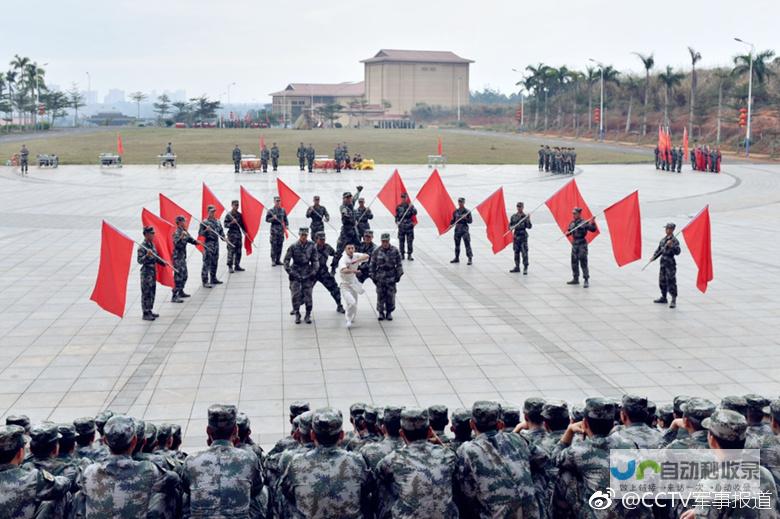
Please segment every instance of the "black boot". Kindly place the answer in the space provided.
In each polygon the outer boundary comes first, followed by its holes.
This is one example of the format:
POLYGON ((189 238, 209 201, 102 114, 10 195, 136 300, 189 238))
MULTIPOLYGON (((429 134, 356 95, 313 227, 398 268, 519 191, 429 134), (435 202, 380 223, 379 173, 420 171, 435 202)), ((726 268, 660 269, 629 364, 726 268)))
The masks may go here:
POLYGON ((524 266, 523 271, 523 275, 527 275, 528 269, 528 267, 526 266, 524 266))
POLYGON ((389 321, 392 321, 393 319, 391 312, 388 311, 385 316, 385 319, 389 321))
POLYGON ((383 321, 385 318, 385 316, 383 312, 379 312, 378 315, 378 321, 383 321))
POLYGON ((246 270, 238 265, 236 265, 234 270, 237 272, 242 272, 246 270))
POLYGON ((660 304, 664 304, 669 303, 665 294, 662 294, 659 298, 654 300, 653 302, 656 303, 660 304))
POLYGON ((300 313, 296 310, 295 315, 295 324, 300 324, 301 322, 301 317, 300 313))
POLYGON ((216 285, 223 284, 223 282, 217 279, 212 279, 211 281, 211 285, 216 285))
POLYGON ((234 273, 234 269, 233 267, 229 265, 228 267, 229 273, 234 273))
POLYGON ((472 258, 470 255, 468 258, 467 265, 472 265, 472 258))
POLYGON ((516 266, 508 272, 513 273, 519 273, 520 271, 520 269, 518 265, 514 265, 516 266))
POLYGON ((178 294, 180 298, 187 298, 191 297, 190 295, 185 293, 183 290, 179 290, 179 294, 178 294))
POLYGON ((172 296, 171 302, 176 303, 183 303, 183 301, 179 296, 179 292, 176 290, 174 290, 172 296))
POLYGON ((458 256, 454 256, 456 257, 450 261, 451 264, 455 263, 459 263, 459 258, 458 256))
POLYGON ((311 316, 311 311, 312 310, 308 309, 307 310, 304 317, 304 321, 306 324, 310 324, 312 323, 311 316))
POLYGON ((155 317, 149 312, 144 312, 143 315, 142 319, 146 321, 154 321, 155 319, 155 317))
POLYGON ((574 278, 566 283, 568 285, 579 285, 579 281, 577 277, 574 278))
POLYGON ((583 288, 588 288, 589 286, 589 278, 586 278, 584 279, 583 288))
POLYGON ((289 315, 295 315, 297 311, 297 310, 294 309, 290 311, 289 315))
POLYGON ((671 302, 669 306, 669 308, 676 308, 676 296, 673 296, 671 302))
POLYGON ((414 261, 414 259, 411 254, 412 253, 409 253, 408 258, 409 261, 414 261))
POLYGON ((339 303, 336 310, 339 313, 345 314, 345 310, 343 306, 339 303))

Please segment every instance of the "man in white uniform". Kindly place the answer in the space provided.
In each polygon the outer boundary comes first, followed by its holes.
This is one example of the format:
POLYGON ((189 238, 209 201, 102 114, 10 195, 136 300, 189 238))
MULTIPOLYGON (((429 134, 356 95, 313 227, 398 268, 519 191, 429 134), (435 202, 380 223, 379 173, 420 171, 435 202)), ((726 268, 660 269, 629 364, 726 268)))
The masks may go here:
POLYGON ((358 266, 362 263, 369 260, 369 256, 367 254, 355 252, 355 247, 352 243, 346 246, 344 253, 340 259, 338 265, 338 269, 341 280, 339 284, 341 294, 341 298, 346 310, 345 315, 347 328, 351 327, 353 321, 356 315, 357 309, 358 295, 364 293, 362 285, 357 279, 356 275, 359 271, 358 266))

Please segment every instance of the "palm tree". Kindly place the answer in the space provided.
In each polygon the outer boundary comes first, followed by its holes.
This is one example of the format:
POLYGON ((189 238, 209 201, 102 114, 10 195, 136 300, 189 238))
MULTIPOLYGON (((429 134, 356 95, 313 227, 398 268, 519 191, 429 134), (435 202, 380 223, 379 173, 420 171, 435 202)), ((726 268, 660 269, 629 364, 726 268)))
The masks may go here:
POLYGON ((134 101, 137 105, 137 119, 140 120, 140 103, 147 99, 148 97, 147 95, 139 91, 129 93, 129 98, 134 101))
POLYGON ((534 95, 534 119, 533 126, 535 130, 538 125, 539 106, 538 99, 538 85, 536 79, 532 76, 530 76, 521 81, 523 86, 529 94, 529 98, 534 95))
MULTIPOLYGON (((24 84, 25 79, 24 75, 26 67, 30 63, 30 59, 26 57, 21 57, 17 53, 12 61, 11 59, 10 65, 17 74, 18 85, 17 92, 17 107, 19 110, 20 122, 25 125, 26 119, 23 119, 23 103, 21 103, 23 97, 19 97, 19 93, 24 92, 28 86, 24 84)), ((12 105, 14 102, 12 99, 12 105)))
POLYGON ((624 131, 627 135, 631 130, 631 119, 634 100, 637 95, 640 91, 640 81, 634 76, 627 76, 623 84, 629 98, 627 110, 625 129, 624 131))
POLYGON ((571 79, 571 71, 564 65, 559 68, 550 67, 548 71, 550 89, 554 95, 558 94, 559 99, 556 120, 556 128, 561 129, 562 125, 563 103, 563 94, 567 86, 571 79))
POLYGON ((603 122, 605 136, 608 130, 607 123, 608 94, 609 85, 614 84, 617 88, 620 84, 619 78, 620 72, 610 65, 603 67, 604 98, 604 109, 600 116, 603 122))
MULTIPOLYGON (((752 57, 753 76, 756 82, 760 85, 764 83, 766 79, 775 74, 769 67, 769 63, 775 55, 774 50, 765 50, 760 52, 752 57)), ((733 58, 734 66, 732 73, 737 76, 748 73, 751 59, 749 55, 738 55, 733 58)))
POLYGON ((8 84, 4 73, 0 73, 0 111, 7 113, 8 109, 8 105, 4 99, 5 97, 4 93, 6 89, 8 84))
POLYGON ((14 92, 14 88, 16 84, 17 74, 16 70, 9 70, 5 75, 7 86, 8 92, 8 111, 10 112, 9 133, 13 124, 13 114, 14 92))
POLYGON ((719 68, 714 70, 714 76, 718 81, 718 101, 716 125, 716 142, 719 146, 721 138, 721 126, 722 116, 723 96, 724 90, 727 90, 731 87, 732 75, 727 69, 719 68))
POLYGON ((579 134, 578 113, 578 99, 580 92, 580 84, 585 79, 585 75, 581 72, 573 70, 569 72, 569 84, 572 89, 572 129, 577 135, 579 134))
POLYGON ((664 94, 664 108, 663 123, 666 127, 670 124, 668 112, 669 99, 675 87, 681 83, 685 76, 682 72, 675 72, 672 67, 667 65, 666 69, 658 75, 659 82, 663 84, 665 88, 664 94))
POLYGON ((647 107, 649 99, 650 79, 650 72, 655 63, 653 53, 648 55, 644 55, 638 52, 634 52, 635 55, 641 60, 646 71, 642 120, 642 136, 645 136, 647 132, 647 107))
POLYGON ((592 127, 593 111, 592 100, 592 89, 594 84, 600 80, 600 74, 597 68, 586 66, 585 78, 587 82, 588 90, 588 130, 590 131, 592 127))
POLYGON ((546 116, 547 85, 549 80, 549 73, 550 67, 540 62, 537 66, 527 66, 525 70, 530 71, 533 82, 533 86, 536 100, 535 125, 538 129, 538 106, 540 93, 544 93, 545 97, 544 105, 545 121, 544 128, 546 129, 547 126, 546 121, 547 121, 546 116))
POLYGON ((154 111, 159 114, 159 118, 161 121, 165 120, 166 116, 170 111, 170 98, 167 94, 163 94, 158 97, 158 102, 154 103, 154 111))
POLYGON ((36 130, 37 128, 37 114, 38 108, 35 101, 39 100, 41 96, 41 89, 45 90, 45 70, 37 65, 37 63, 30 63, 25 68, 25 80, 28 86, 31 98, 30 101, 31 118, 36 124, 36 130))
POLYGON ((701 53, 689 46, 688 50, 691 57, 692 68, 691 77, 689 118, 688 131, 689 136, 692 135, 693 129, 694 112, 695 102, 695 97, 697 82, 696 63, 702 59, 701 53))

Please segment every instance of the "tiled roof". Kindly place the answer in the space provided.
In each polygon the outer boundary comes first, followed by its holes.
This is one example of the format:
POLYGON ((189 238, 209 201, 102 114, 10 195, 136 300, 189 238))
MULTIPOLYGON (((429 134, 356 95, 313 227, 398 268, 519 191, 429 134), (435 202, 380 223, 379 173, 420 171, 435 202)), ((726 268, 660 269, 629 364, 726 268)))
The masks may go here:
POLYGON ((415 62, 438 63, 473 63, 473 61, 461 57, 450 51, 427 51, 411 50, 381 49, 376 55, 361 62, 365 63, 386 62, 415 62))
POLYGON ((361 97, 364 93, 364 82, 347 82, 335 84, 305 83, 291 83, 285 89, 269 94, 272 96, 310 96, 361 97))

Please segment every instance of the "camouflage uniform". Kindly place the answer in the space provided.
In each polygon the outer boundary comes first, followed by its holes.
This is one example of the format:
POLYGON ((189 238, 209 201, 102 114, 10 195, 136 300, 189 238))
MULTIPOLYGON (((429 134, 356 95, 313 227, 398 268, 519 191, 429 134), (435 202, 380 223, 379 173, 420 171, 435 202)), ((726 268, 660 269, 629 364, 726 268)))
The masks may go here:
MULTIPOLYGON (((640 449, 657 449, 663 447, 663 437, 659 430, 650 427, 644 422, 633 422, 627 425, 610 435, 613 437, 618 438, 624 441, 633 444, 640 449)), ((646 398, 634 395, 624 395, 622 399, 622 408, 624 412, 640 414, 646 413, 648 404, 646 398)))
MULTIPOLYGON (((369 259, 359 264, 357 278, 360 283, 364 283, 367 279, 371 278, 371 258, 374 252, 377 248, 377 245, 372 241, 367 243, 364 239, 356 248, 356 251, 368 255, 369 259)), ((364 235, 369 232, 372 237, 374 232, 369 229, 364 235)))
MULTIPOLYGON (((81 458, 85 458, 94 462, 100 462, 105 460, 109 454, 108 449, 102 444, 94 441, 87 445, 76 447, 76 453, 81 458)), ((94 435, 96 431, 95 423, 94 419, 87 417, 75 419, 73 423, 78 436, 83 436, 94 435)))
POLYGON ((266 148, 268 147, 263 146, 260 152, 260 158, 262 170, 263 172, 267 172, 269 157, 270 159, 270 154, 268 149, 266 148))
POLYGON ((202 283, 205 285, 217 283, 217 270, 219 255, 219 237, 224 238, 224 231, 220 222, 215 218, 208 218, 200 224, 198 234, 203 237, 204 247, 204 252, 201 276, 202 283))
MULTIPOLYGON (((663 438, 667 448, 682 449, 708 449, 707 436, 707 430, 700 429, 682 438, 674 439, 676 436, 676 431, 669 430, 664 434, 663 438)), ((700 398, 691 398, 682 404, 682 409, 684 418, 689 418, 695 422, 700 423, 714 412, 716 408, 714 404, 708 400, 700 398)))
MULTIPOLYGON (((371 266, 371 277, 376 286, 377 296, 377 310, 382 318, 385 313, 389 314, 395 310, 395 305, 396 285, 400 280, 403 274, 402 259, 402 255, 396 247, 391 245, 386 248, 383 246, 378 247, 374 252, 370 260, 371 266)), ((382 238, 383 242, 386 236, 389 241, 389 234, 383 234, 382 238)))
MULTIPOLYGON (((344 192, 342 198, 343 202, 339 209, 341 220, 341 229, 337 244, 335 256, 332 265, 332 271, 335 271, 336 266, 341 258, 346 245, 351 244, 357 246, 360 242, 357 232, 356 219, 356 214, 352 195, 348 192, 344 192)), ((362 186, 357 186, 355 197, 358 197, 362 191, 362 186)))
POLYGON ((584 221, 578 214, 568 226, 568 233, 573 238, 571 254, 571 264, 573 277, 573 281, 578 281, 581 267, 584 280, 587 283, 589 279, 588 260, 588 243, 586 239, 587 233, 596 231, 597 227, 594 222, 584 223, 584 221))
MULTIPOLYGON (((319 268, 319 255, 313 242, 307 241, 303 243, 297 241, 288 247, 284 260, 284 266, 289 276, 293 310, 299 313, 301 305, 305 305, 307 317, 311 312, 313 304, 312 299, 312 290, 319 268)), ((308 232, 303 227, 298 233, 308 232)))
POLYGON ((456 436, 446 445, 454 452, 457 453, 461 445, 472 440, 472 432, 470 427, 471 411, 464 408, 458 408, 453 411, 451 417, 451 426, 456 436))
POLYGON ((312 423, 314 412, 310 411, 306 411, 294 419, 294 424, 297 428, 298 442, 296 446, 285 450, 279 454, 276 466, 273 472, 269 472, 268 486, 272 488, 272 496, 273 508, 278 517, 283 517, 284 512, 286 505, 283 494, 279 486, 280 480, 293 458, 314 449, 316 445, 311 439, 312 423))
POLYGON ((187 253, 186 248, 187 244, 197 245, 198 241, 191 237, 185 229, 177 227, 173 235, 173 265, 177 272, 174 272, 174 296, 180 296, 183 292, 188 279, 187 258, 187 253))
MULTIPOLYGON (((328 268, 328 258, 335 257, 335 251, 331 245, 325 243, 321 246, 318 242, 314 245, 318 255, 319 266, 314 283, 319 282, 326 288, 338 306, 339 312, 341 309, 341 296, 338 284, 328 268)), ((321 235, 324 237, 324 233, 321 235)))
POLYGON ((148 315, 152 313, 155 299, 156 287, 156 265, 165 263, 154 256, 149 256, 149 250, 153 254, 158 254, 151 239, 145 239, 143 243, 143 247, 138 247, 137 252, 137 262, 141 265, 140 272, 142 310, 144 315, 148 315))
POLYGON ((304 171, 305 167, 306 155, 306 147, 301 143, 296 152, 296 156, 298 160, 299 166, 299 171, 304 171))
MULTIPOLYGON (((46 470, 10 464, 0 464, 0 517, 12 519, 29 519, 47 517, 61 517, 67 500, 70 483, 67 478, 55 476, 46 470)), ((22 427, 15 425, 7 425, 0 428, 0 452, 7 453, 16 453, 25 446, 25 431, 22 427)))
POLYGON ((362 207, 358 206, 355 210, 357 229, 359 237, 364 236, 366 231, 371 229, 370 222, 374 217, 373 213, 369 207, 362 207))
POLYGON ((544 169, 545 159, 545 154, 544 145, 543 147, 542 145, 538 151, 538 169, 541 173, 544 169))
POLYGON ((276 172, 278 168, 278 164, 280 156, 280 151, 277 145, 274 143, 271 148, 270 152, 272 164, 273 171, 276 172))
POLYGON ((311 219, 310 230, 312 236, 316 236, 317 233, 324 231, 324 222, 329 220, 329 214, 327 210, 324 206, 311 206, 307 209, 306 218, 311 219))
POLYGON ((236 146, 232 152, 232 160, 234 164, 234 172, 239 173, 241 165, 241 160, 242 154, 240 149, 236 146))
MULTIPOLYGON (((173 517, 175 510, 171 508, 180 481, 176 474, 164 471, 152 463, 145 461, 135 461, 127 454, 110 454, 105 462, 92 464, 85 468, 81 476, 79 485, 82 490, 73 503, 77 517, 95 518, 112 517, 173 517)), ((136 426, 132 418, 121 416, 114 416, 106 423, 105 430, 107 443, 117 452, 127 450, 136 434, 136 426)))
POLYGON ((414 219, 417 213, 416 208, 408 203, 408 201, 404 201, 396 207, 395 215, 395 219, 398 229, 399 250, 403 260, 404 254, 408 253, 408 258, 411 259, 413 252, 414 230, 414 219))
POLYGON ((455 225, 454 231, 455 251, 455 260, 459 260, 461 239, 463 241, 465 248, 467 257, 470 263, 473 256, 471 246, 469 226, 473 221, 471 213, 467 208, 457 208, 453 213, 450 223, 451 226, 455 225))
POLYGON ((364 443, 358 451, 364 458, 368 466, 371 470, 375 471, 379 462, 387 455, 405 447, 405 443, 400 436, 388 436, 379 441, 364 443))
POLYGON ((236 447, 252 452, 256 455, 262 467, 264 466, 265 454, 262 447, 254 442, 250 436, 251 430, 251 423, 249 417, 244 413, 238 413, 237 418, 237 423, 239 435, 239 440, 236 444, 236 447))
MULTIPOLYGON (((266 510, 262 510, 263 482, 259 461, 254 454, 235 447, 231 441, 219 439, 212 442, 208 449, 190 457, 185 462, 182 481, 187 498, 184 507, 185 517, 209 519, 230 518, 266 518, 266 510)), ((208 422, 210 427, 217 429, 227 429, 236 426, 237 411, 234 405, 212 405, 208 411, 208 422)))
MULTIPOLYGON (((372 484, 371 474, 363 458, 356 453, 349 452, 336 445, 329 446, 319 445, 313 449, 292 459, 282 477, 279 485, 285 500, 289 517, 315 519, 359 519, 372 517, 370 505, 370 495, 372 484)), ((340 412, 330 409, 321 409, 315 412, 312 427, 316 435, 331 436, 339 435, 342 427, 342 418, 340 412)))
MULTIPOLYGON (((31 459, 23 464, 23 468, 31 468, 40 470, 44 470, 55 476, 61 476, 67 478, 69 485, 69 489, 73 492, 78 491, 77 482, 81 467, 86 465, 77 464, 62 458, 49 456, 43 457, 32 455, 31 459)), ((53 450, 60 437, 57 425, 52 423, 43 423, 31 429, 30 435, 31 439, 30 445, 31 449, 38 445, 42 446, 49 445, 53 450)))
POLYGON ((430 423, 430 426, 433 431, 445 446, 452 440, 446 433, 446 427, 449 422, 449 416, 448 418, 449 410, 445 405, 435 404, 428 407, 427 411, 430 423))
MULTIPOLYGON (((680 254, 681 250, 679 241, 672 235, 663 238, 660 242, 658 247, 651 258, 654 260, 660 257, 659 286, 661 293, 661 298, 659 301, 665 302, 668 292, 675 301, 677 294, 676 269, 676 263, 675 256, 680 254)), ((667 224, 667 227, 671 226, 672 230, 674 229, 674 224, 667 224)))
POLYGON ((479 401, 474 403, 472 410, 472 416, 480 432, 473 440, 462 445, 458 450, 457 486, 466 509, 462 511, 466 517, 495 518, 501 517, 532 518, 542 517, 536 500, 530 465, 531 452, 527 441, 518 435, 496 431, 496 425, 500 415, 500 406, 494 402, 479 401))
MULTIPOLYGON (((431 443, 425 437, 407 444, 404 448, 392 452, 379 462, 376 469, 379 501, 377 518, 458 518, 458 511, 453 499, 453 484, 456 465, 456 456, 450 449, 431 443)), ((405 432, 425 432, 429 429, 428 415, 423 409, 407 408, 401 413, 401 426, 405 432)))
POLYGON ((242 214, 239 212, 228 211, 225 216, 224 223, 227 233, 227 242, 233 246, 227 246, 227 266, 231 269, 239 269, 242 256, 242 244, 243 232, 247 232, 242 214))
MULTIPOLYGON (((760 447, 761 465, 770 471, 775 481, 776 485, 780 485, 780 435, 774 434, 764 438, 760 447)), ((764 412, 769 415, 778 423, 780 423, 780 399, 774 401, 764 409, 764 412)))
MULTIPOLYGON (((773 433, 769 425, 765 423, 752 424, 748 424, 746 434, 746 448, 759 449, 765 438, 773 436, 773 433)), ((763 409, 771 404, 770 400, 762 396, 754 394, 744 395, 747 403, 748 411, 758 415, 764 414, 763 409)))
POLYGON ((289 227, 289 223, 286 212, 283 207, 272 207, 266 211, 266 216, 265 220, 271 224, 270 234, 271 256, 272 264, 281 264, 281 257, 285 234, 285 230, 289 227))
POLYGON ((520 214, 516 213, 511 216, 508 228, 513 229, 513 245, 515 268, 519 272, 520 259, 522 255, 523 268, 527 270, 529 264, 528 253, 528 229, 532 228, 530 216, 523 213, 520 214))
POLYGON ((507 432, 513 432, 514 428, 522 421, 520 408, 514 405, 509 404, 501 406, 501 419, 504 423, 504 427, 507 432))
POLYGON ((315 150, 311 145, 306 148, 306 155, 305 153, 308 171, 310 174, 313 170, 313 166, 315 158, 315 150))
POLYGON ((370 406, 366 406, 361 418, 366 428, 364 432, 354 435, 348 440, 343 442, 342 444, 346 450, 358 452, 365 445, 371 443, 376 443, 382 441, 383 436, 375 432, 377 426, 378 414, 377 410, 370 406))

